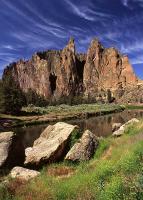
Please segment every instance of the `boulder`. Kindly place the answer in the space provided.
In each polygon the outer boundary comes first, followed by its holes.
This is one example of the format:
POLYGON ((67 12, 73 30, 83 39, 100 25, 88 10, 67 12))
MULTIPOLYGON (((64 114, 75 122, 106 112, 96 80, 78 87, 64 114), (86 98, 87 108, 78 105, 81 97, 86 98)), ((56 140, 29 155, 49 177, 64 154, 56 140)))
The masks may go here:
POLYGON ((138 119, 134 118, 130 120, 123 125, 117 130, 115 132, 114 131, 112 135, 116 137, 118 137, 124 134, 125 130, 128 126, 129 125, 136 123, 140 122, 139 121, 138 119))
POLYGON ((65 158, 65 160, 75 161, 77 162, 82 161, 86 161, 90 160, 90 159, 94 153, 97 148, 98 144, 99 143, 97 138, 95 138, 95 135, 91 132, 88 130, 86 130, 83 134, 81 138, 71 149, 67 154, 65 158))
POLYGON ((33 165, 38 167, 42 165, 42 164, 54 162, 61 160, 64 156, 68 147, 68 143, 72 134, 74 134, 78 132, 78 126, 71 125, 63 122, 59 122, 54 125, 49 125, 44 131, 41 135, 34 143, 33 147, 31 148, 26 149, 25 154, 26 152, 26 156, 25 165, 33 165))
POLYGON ((23 145, 22 144, 17 135, 12 132, 4 132, 0 133, 0 168, 10 168, 18 164, 22 164, 24 161, 25 154, 23 145))
POLYGON ((113 132, 119 129, 122 125, 121 123, 114 123, 112 126, 112 132, 113 132))
POLYGON ((11 170, 10 175, 11 178, 16 178, 21 179, 27 181, 36 177, 41 174, 40 173, 40 172, 34 170, 30 170, 22 167, 15 167, 11 170))

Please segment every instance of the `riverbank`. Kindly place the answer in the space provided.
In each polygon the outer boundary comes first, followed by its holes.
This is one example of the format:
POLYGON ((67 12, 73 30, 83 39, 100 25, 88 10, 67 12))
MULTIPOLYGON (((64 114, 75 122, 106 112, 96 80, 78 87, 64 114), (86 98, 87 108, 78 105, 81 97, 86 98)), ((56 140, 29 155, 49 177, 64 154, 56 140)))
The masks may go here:
POLYGON ((81 119, 88 118, 94 116, 98 116, 113 113, 120 112, 124 110, 125 106, 120 105, 116 105, 108 104, 110 105, 98 104, 82 104, 80 105, 71 106, 67 105, 51 106, 40 108, 42 107, 29 107, 23 108, 22 112, 23 111, 21 116, 16 116, 0 114, 0 124, 1 128, 6 128, 22 126, 26 126, 46 123, 51 122, 64 121, 72 119, 81 119))
POLYGON ((143 163, 143 120, 136 124, 131 125, 126 129, 124 135, 118 138, 109 137, 105 139, 100 139, 100 143, 99 147, 94 156, 93 159, 88 162, 82 163, 78 165, 75 165, 67 163, 56 164, 50 165, 46 167, 41 171, 41 175, 28 183, 24 183, 17 180, 11 180, 8 186, 8 189, 1 187, 0 192, 1 193, 0 200, 16 200, 24 200, 28 199, 33 200, 45 200, 49 199, 54 200, 70 200, 68 199, 77 200, 85 200, 89 199, 103 200, 107 199, 111 200, 130 199, 132 200, 137 199, 143 199, 143 181, 142 169, 143 163))
POLYGON ((127 104, 129 105, 125 105, 126 109, 130 110, 134 110, 135 108, 135 110, 140 109, 138 110, 143 110, 143 105, 141 104, 133 105, 127 104))

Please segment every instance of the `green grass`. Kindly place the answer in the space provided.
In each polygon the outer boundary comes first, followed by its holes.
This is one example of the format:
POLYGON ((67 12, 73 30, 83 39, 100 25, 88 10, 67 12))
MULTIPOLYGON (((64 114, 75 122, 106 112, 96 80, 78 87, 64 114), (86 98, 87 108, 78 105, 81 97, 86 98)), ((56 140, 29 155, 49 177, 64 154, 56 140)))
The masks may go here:
POLYGON ((104 152, 110 147, 111 141, 112 140, 109 136, 108 138, 104 139, 106 138, 100 139, 100 142, 97 150, 95 156, 94 154, 94 159, 98 159, 102 156, 103 152, 104 152))
POLYGON ((28 113, 36 113, 41 114, 58 113, 60 112, 65 113, 80 113, 91 112, 91 113, 96 111, 97 112, 107 111, 111 111, 115 109, 121 109, 125 108, 124 106, 108 104, 83 104, 70 106, 70 105, 63 104, 61 105, 54 106, 42 107, 36 107, 32 106, 23 108, 23 111, 26 111, 28 113))
MULTIPOLYGON (((140 123, 129 126, 122 137, 118 138, 114 138, 110 137, 106 139, 101 139, 99 147, 94 156, 93 159, 88 162, 85 162, 78 165, 71 165, 67 163, 57 164, 46 167, 42 171, 41 176, 30 182, 25 185, 18 185, 15 191, 14 196, 10 199, 17 200, 46 200, 50 199, 57 200, 120 200, 143 200, 143 120, 141 120, 140 123), (70 168, 74 168, 74 175, 67 178, 59 178, 56 176, 52 176, 46 172, 49 169, 53 169, 55 168, 62 171, 66 167, 70 168)), ((6 191, 4 197, 3 195, 3 200, 9 199, 8 193, 6 191)))
POLYGON ((141 105, 125 105, 126 109, 130 110, 137 109, 138 109, 142 110, 143 108, 143 106, 141 105))

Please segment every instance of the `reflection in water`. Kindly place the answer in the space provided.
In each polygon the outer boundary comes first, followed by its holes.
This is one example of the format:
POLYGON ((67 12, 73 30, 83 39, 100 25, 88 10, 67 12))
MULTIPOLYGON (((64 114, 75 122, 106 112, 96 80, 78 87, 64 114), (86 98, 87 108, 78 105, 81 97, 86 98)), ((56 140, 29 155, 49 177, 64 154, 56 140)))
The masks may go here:
MULTIPOLYGON (((93 117, 92 118, 79 120, 79 119, 67 121, 67 123, 69 123, 77 125, 82 129, 80 130, 84 130, 88 129, 94 133, 95 135, 100 136, 106 137, 111 134, 112 130, 112 124, 115 123, 124 123, 131 119, 135 117, 138 118, 143 117, 143 109, 142 111, 138 110, 134 110, 128 111, 130 110, 126 110, 120 113, 117 113, 103 116, 93 117)), ((19 128, 15 128, 14 131, 18 134, 20 134, 21 139, 25 147, 32 146, 34 141, 35 140, 39 137, 42 132, 49 124, 46 124, 42 125, 38 125, 27 127, 19 128)))

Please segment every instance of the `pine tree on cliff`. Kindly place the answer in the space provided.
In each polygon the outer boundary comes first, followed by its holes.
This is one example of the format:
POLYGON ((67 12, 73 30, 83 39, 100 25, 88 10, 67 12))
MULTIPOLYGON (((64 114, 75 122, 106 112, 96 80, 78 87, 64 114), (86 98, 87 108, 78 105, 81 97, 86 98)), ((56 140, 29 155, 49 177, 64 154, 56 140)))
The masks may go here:
POLYGON ((7 78, 3 78, 3 109, 4 113, 11 114, 19 114, 19 112, 20 112, 23 105, 24 105, 25 101, 24 97, 20 89, 14 80, 10 73, 5 77, 7 78))
POLYGON ((4 110, 3 111, 4 100, 3 87, 2 80, 0 80, 0 112, 1 114, 4 110))

